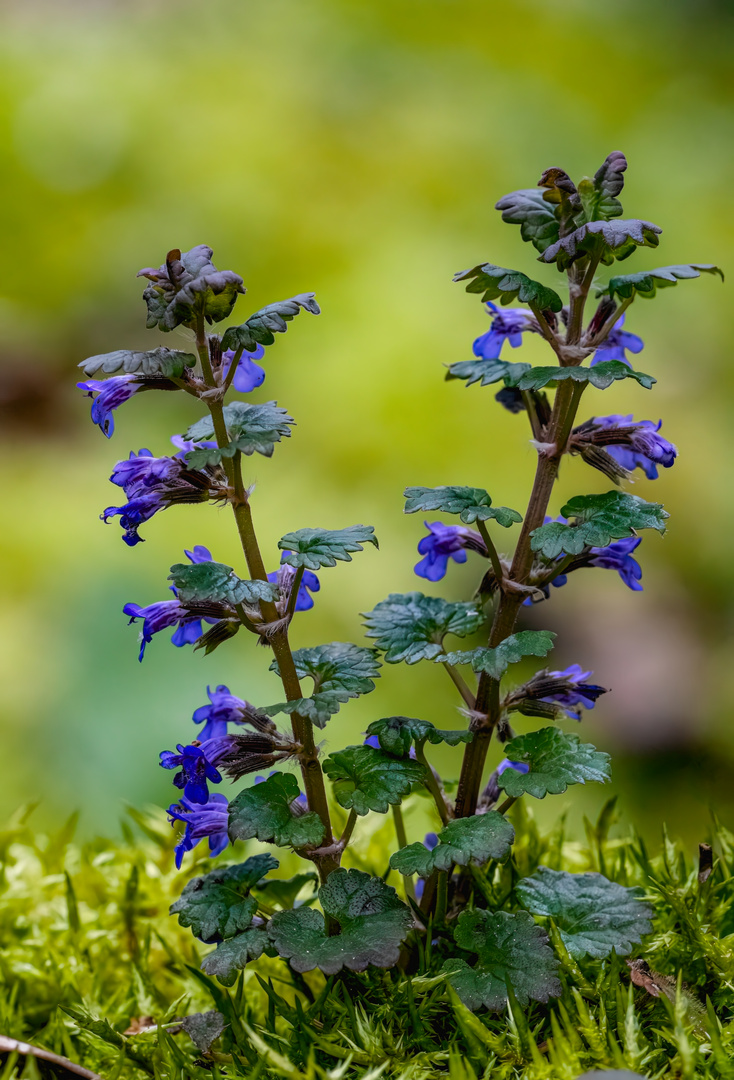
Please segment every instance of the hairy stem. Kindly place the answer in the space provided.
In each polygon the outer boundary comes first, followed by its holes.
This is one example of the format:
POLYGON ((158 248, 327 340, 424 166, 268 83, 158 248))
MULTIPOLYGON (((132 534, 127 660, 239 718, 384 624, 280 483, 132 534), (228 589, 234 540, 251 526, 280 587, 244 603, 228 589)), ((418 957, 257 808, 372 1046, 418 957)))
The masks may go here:
POLYGON ((443 666, 447 672, 457 688, 468 708, 472 711, 475 707, 475 696, 472 692, 462 676, 453 665, 444 662, 443 666))
POLYGON ((232 383, 235 376, 240 359, 244 350, 244 346, 240 346, 236 351, 231 363, 228 373, 222 385, 222 395, 226 394, 232 383))
POLYGON ((476 523, 479 532, 486 546, 499 588, 502 588, 504 580, 504 571, 496 548, 492 540, 484 521, 478 519, 476 523))
POLYGON ((291 585, 291 589, 285 614, 287 619, 291 619, 294 614, 301 582, 306 568, 301 564, 297 569, 291 585))

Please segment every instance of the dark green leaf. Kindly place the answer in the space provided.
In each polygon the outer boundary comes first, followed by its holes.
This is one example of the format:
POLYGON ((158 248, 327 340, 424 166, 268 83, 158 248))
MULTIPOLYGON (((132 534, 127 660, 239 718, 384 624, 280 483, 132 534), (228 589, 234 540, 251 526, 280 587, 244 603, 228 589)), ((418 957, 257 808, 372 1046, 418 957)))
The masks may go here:
POLYGON ((669 515, 660 504, 649 503, 639 497, 615 490, 602 494, 573 497, 561 510, 562 516, 577 519, 575 524, 565 524, 561 522, 551 522, 531 532, 531 549, 540 552, 547 560, 554 560, 563 552, 573 556, 582 553, 585 547, 605 547, 614 540, 634 535, 638 529, 653 528, 661 533, 665 532, 665 521, 669 515))
MULTIPOLYGON (((256 452, 269 457, 273 455, 274 444, 291 435, 290 426, 296 422, 273 401, 257 404, 235 401, 224 406, 223 413, 230 441, 225 448, 197 449, 189 452, 186 457, 187 463, 194 468, 200 468, 205 465, 218 463, 225 457, 233 457, 237 451, 249 455, 256 452)), ((196 442, 212 440, 215 435, 212 418, 208 415, 191 426, 184 439, 196 442)))
POLYGON ((700 277, 701 273, 718 274, 723 282, 724 278, 723 270, 713 264, 679 264, 631 274, 612 277, 606 288, 597 292, 597 297, 606 294, 613 298, 627 299, 636 296, 651 298, 655 296, 657 289, 675 286, 679 280, 691 279, 700 277))
POLYGON ((385 652, 385 660, 389 663, 405 662, 412 664, 424 659, 432 659, 443 652, 442 641, 449 632, 463 638, 477 630, 484 620, 483 612, 471 603, 450 603, 438 597, 430 597, 417 592, 403 594, 392 594, 369 613, 365 613, 367 636, 376 640, 377 647, 385 652))
POLYGON ((514 769, 506 769, 497 779, 498 786, 506 791, 507 795, 516 798, 527 793, 540 800, 548 794, 561 794, 572 784, 591 782, 606 782, 611 779, 610 758, 608 754, 597 751, 592 744, 582 743, 577 735, 566 733, 555 727, 547 727, 538 731, 516 737, 504 746, 508 760, 529 764, 529 771, 523 774, 514 769))
POLYGON ((148 309, 147 327, 167 332, 181 324, 195 329, 198 316, 202 316, 209 322, 217 322, 229 317, 239 294, 246 292, 241 277, 231 271, 219 271, 212 263, 212 249, 205 245, 199 245, 182 254, 177 248, 169 252, 161 268, 145 268, 136 275, 147 278, 150 283, 142 293, 148 309))
POLYGON ((195 365, 196 357, 190 353, 162 348, 145 351, 118 350, 107 354, 99 354, 88 358, 77 365, 90 377, 100 370, 108 375, 121 369, 126 373, 139 373, 143 376, 161 376, 167 378, 180 378, 186 368, 195 365))
POLYGON ((181 1019, 181 1026, 191 1039, 201 1053, 208 1053, 213 1043, 222 1033, 226 1025, 223 1015, 214 1009, 208 1012, 191 1014, 181 1019))
POLYGON ((501 211, 503 221, 521 226, 521 238, 532 243, 541 254, 549 245, 557 240, 559 235, 559 222, 551 206, 543 197, 543 193, 538 187, 529 189, 522 189, 508 194, 498 201, 495 208, 501 211))
POLYGON ((273 879, 261 882, 253 890, 269 908, 275 903, 285 910, 293 907, 299 895, 307 885, 311 885, 311 893, 301 903, 309 903, 316 899, 316 894, 319 880, 317 874, 313 872, 302 872, 289 879, 273 879))
POLYGON ((340 934, 327 937, 323 916, 319 912, 303 908, 275 913, 269 925, 270 936, 279 954, 288 959, 295 971, 306 972, 318 967, 327 975, 335 974, 345 967, 353 971, 364 971, 368 966, 393 967, 399 959, 400 945, 413 925, 412 915, 406 906, 399 900, 395 891, 381 880, 355 869, 341 869, 334 870, 320 891, 319 899, 324 912, 339 924, 340 934))
POLYGON ((452 746, 472 741, 473 733, 469 731, 445 730, 436 729, 432 723, 419 719, 400 716, 392 716, 372 722, 367 729, 367 734, 377 737, 381 748, 388 753, 398 756, 408 755, 412 743, 420 744, 427 741, 434 745, 442 743, 452 746))
POLYGON ((601 252, 601 261, 608 265, 616 259, 620 260, 630 256, 637 246, 657 247, 659 242, 658 235, 662 230, 652 223, 636 219, 619 219, 611 221, 594 221, 588 222, 548 247, 540 257, 540 261, 548 263, 555 262, 562 271, 578 259, 586 256, 597 249, 601 252))
POLYGON ((202 970, 208 975, 216 977, 219 982, 226 986, 232 986, 236 981, 239 971, 243 969, 249 960, 259 959, 269 942, 268 933, 262 929, 251 927, 244 932, 219 944, 216 949, 205 958, 201 966, 202 970))
POLYGON ((390 867, 405 875, 417 874, 426 879, 434 870, 449 871, 453 865, 466 866, 470 864, 482 865, 490 859, 502 859, 507 855, 514 840, 514 829, 504 816, 493 810, 483 814, 451 820, 438 835, 439 844, 430 851, 421 843, 414 843, 394 853, 390 859, 390 867))
POLYGON ((477 382, 482 386, 493 384, 503 379, 518 379, 525 372, 531 370, 531 365, 526 363, 515 363, 494 359, 480 359, 476 360, 462 361, 449 365, 445 380, 460 379, 466 380, 467 387, 477 382))
POLYGON ((233 936, 249 927, 257 907, 257 901, 249 895, 250 888, 271 871, 278 868, 279 863, 267 853, 249 858, 242 864, 214 870, 203 877, 196 878, 187 883, 180 898, 171 905, 169 914, 178 914, 180 926, 191 927, 194 935, 207 943, 233 936))
POLYGON ((253 314, 240 326, 230 327, 225 331, 222 341, 223 350, 236 350, 241 347, 247 351, 254 352, 258 345, 271 345, 274 341, 274 333, 286 333, 287 325, 302 309, 316 315, 320 314, 320 309, 313 293, 297 294, 290 299, 270 304, 253 314))
POLYGON ((477 673, 484 673, 496 680, 500 679, 510 664, 518 662, 527 656, 544 657, 551 651, 556 634, 548 631, 521 631, 508 637, 495 648, 479 648, 467 651, 459 650, 436 658, 436 662, 448 663, 452 665, 471 663, 473 670, 477 673))
POLYGON ((517 271, 488 264, 483 264, 454 275, 453 281, 470 281, 466 288, 467 292, 481 294, 484 302, 499 298, 504 306, 517 299, 541 310, 549 308, 555 312, 561 311, 563 304, 559 295, 553 290, 517 271))
POLYGON ((301 698, 265 707, 261 710, 267 715, 272 716, 282 713, 290 715, 295 713, 307 718, 318 727, 323 729, 330 718, 338 712, 341 705, 357 695, 343 689, 315 694, 309 698, 301 698))
POLYGON ((196 564, 176 564, 171 567, 171 573, 168 578, 175 586, 181 603, 185 606, 207 603, 225 603, 231 606, 243 603, 254 604, 261 600, 274 601, 278 594, 277 585, 266 581, 239 579, 230 566, 216 562, 205 562, 196 564))
POLYGON ((622 152, 616 151, 610 154, 596 173, 593 179, 585 178, 578 184, 578 194, 583 208, 586 221, 605 220, 621 217, 623 210, 621 202, 617 198, 624 185, 624 173, 627 168, 627 160, 622 152))
POLYGON ((503 911, 474 910, 462 912, 457 921, 454 937, 458 946, 477 955, 477 966, 471 967, 462 960, 447 960, 443 967, 462 1001, 469 1009, 476 1011, 483 1005, 490 1011, 501 1011, 506 1007, 508 982, 521 1006, 526 1006, 531 999, 546 1003, 551 996, 560 996, 561 986, 557 976, 558 963, 550 947, 547 935, 525 911, 513 914, 503 911))
POLYGON ((619 956, 628 955, 634 944, 651 931, 652 909, 640 899, 643 894, 640 888, 628 888, 608 880, 601 874, 592 872, 576 874, 540 867, 533 875, 518 882, 516 890, 524 907, 534 915, 552 917, 558 927, 566 949, 576 959, 589 955, 597 959, 606 958, 614 949, 619 956))
POLYGON ((477 488, 452 486, 442 486, 437 488, 407 487, 404 493, 406 500, 405 513, 412 513, 420 511, 439 511, 452 514, 458 514, 464 523, 471 524, 477 521, 495 520, 505 528, 522 521, 522 516, 517 511, 504 507, 492 507, 492 499, 485 490, 477 488))
MULTIPOLYGON (((378 658, 378 650, 342 642, 331 643, 294 651, 293 658, 299 679, 312 678, 315 692, 347 691, 351 697, 368 693, 375 689, 374 679, 378 677, 381 664, 378 658)), ((278 662, 274 661, 269 668, 279 673, 278 662)))
POLYGON ((350 552, 359 552, 363 550, 363 544, 368 543, 373 544, 377 549, 379 545, 372 526, 355 525, 341 529, 331 530, 315 528, 304 528, 287 534, 279 540, 278 547, 288 553, 281 560, 296 568, 302 566, 313 571, 317 570, 321 567, 330 567, 335 565, 337 560, 351 561, 350 552))
POLYGON ((515 377, 509 376, 505 379, 506 385, 525 390, 538 390, 549 385, 556 385, 562 381, 586 382, 599 389, 606 389, 613 381, 630 378, 635 380, 646 389, 650 389, 657 380, 647 374, 633 370, 621 361, 614 360, 601 362, 593 367, 563 367, 554 366, 532 367, 515 377))
POLYGON ((239 793, 229 805, 229 836, 232 841, 256 838, 262 842, 272 842, 279 846, 290 846, 297 848, 318 846, 324 838, 324 827, 317 813, 294 814, 290 804, 300 795, 296 778, 291 774, 274 773, 264 781, 239 793))
POLYGON ((413 784, 422 782, 425 776, 425 768, 420 762, 405 758, 391 756, 371 746, 362 745, 348 747, 327 757, 322 768, 332 782, 335 797, 341 806, 347 809, 354 809, 358 815, 365 815, 371 811, 386 813, 391 805, 399 805, 403 798, 409 794, 413 784))

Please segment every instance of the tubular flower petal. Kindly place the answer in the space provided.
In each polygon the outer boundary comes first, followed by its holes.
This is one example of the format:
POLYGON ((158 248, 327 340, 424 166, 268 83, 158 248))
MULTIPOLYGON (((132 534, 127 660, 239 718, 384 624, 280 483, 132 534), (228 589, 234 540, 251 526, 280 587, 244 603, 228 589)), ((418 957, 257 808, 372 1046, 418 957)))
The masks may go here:
POLYGON ((418 543, 418 553, 424 556, 413 568, 416 575, 434 582, 440 580, 446 575, 449 558, 460 564, 467 561, 466 549, 473 550, 487 557, 487 553, 485 545, 479 533, 463 526, 445 525, 440 522, 427 522, 423 522, 430 532, 418 543))
POLYGON ((169 818, 172 827, 178 820, 185 824, 184 836, 176 846, 175 851, 176 867, 180 869, 184 854, 193 849, 204 837, 208 838, 211 857, 217 856, 229 845, 228 826, 228 800, 222 794, 212 794, 204 804, 195 804, 184 796, 179 803, 171 805, 168 810, 169 818))
POLYGON ((88 396, 93 398, 91 410, 91 419, 100 429, 107 438, 111 437, 114 431, 114 424, 113 411, 132 397, 143 385, 136 375, 129 374, 109 378, 105 380, 97 380, 93 379, 77 383, 77 387, 86 392, 88 396))
POLYGON ((616 360, 624 363, 632 368, 632 364, 626 355, 626 349, 636 355, 644 349, 644 343, 641 338, 622 329, 627 315, 623 314, 609 333, 606 339, 596 351, 590 362, 592 367, 601 362, 616 360))
POLYGON ((490 329, 474 341, 473 346, 474 355, 483 359, 498 359, 505 341, 509 341, 511 347, 515 348, 521 345, 523 332, 536 330, 537 326, 533 317, 523 309, 504 308, 500 309, 492 303, 486 303, 487 311, 492 321, 490 329))

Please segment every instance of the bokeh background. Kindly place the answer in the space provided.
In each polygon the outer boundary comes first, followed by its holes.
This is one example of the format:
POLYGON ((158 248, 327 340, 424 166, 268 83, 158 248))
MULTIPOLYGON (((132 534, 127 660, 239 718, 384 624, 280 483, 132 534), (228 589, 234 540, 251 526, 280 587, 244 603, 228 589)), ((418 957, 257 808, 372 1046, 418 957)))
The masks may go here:
MULTIPOLYGON (((295 644, 362 639, 359 614, 390 593, 422 586, 411 572, 422 523, 401 513, 406 484, 468 483, 488 488, 497 502, 523 509, 535 465, 524 422, 496 406, 492 390, 443 382, 443 364, 465 358, 488 322, 479 302, 451 282, 452 273, 483 260, 513 266, 552 284, 554 276, 493 209, 496 199, 558 164, 576 177, 592 173, 613 148, 628 154, 625 211, 663 226, 661 248, 637 253, 624 271, 690 260, 733 266, 732 5, 668 0, 492 4, 484 0, 156 0, 4 2, 0 12, 0 176, 3 224, 0 294, 2 469, 0 709, 2 713, 0 812, 40 799, 36 820, 50 825, 79 808, 83 833, 114 830, 125 804, 169 803, 171 777, 157 768, 157 752, 195 734, 189 716, 219 681, 259 705, 280 697, 266 654, 242 635, 208 658, 155 639, 142 665, 121 607, 165 598, 168 567, 196 542, 240 565, 230 514, 205 507, 172 509, 142 528, 147 542, 131 551, 97 515, 117 497, 107 478, 115 461, 144 445, 161 454, 195 416, 192 399, 146 393, 120 410, 111 442, 89 423, 89 402, 74 388, 80 359, 117 348, 186 347, 186 334, 145 331, 138 267, 159 264, 169 248, 209 243, 218 266, 242 272, 249 290, 238 306, 239 321, 267 302, 313 289, 324 308, 320 319, 302 315, 267 353, 267 380, 254 399, 277 398, 299 421, 291 442, 247 464, 260 538, 274 569, 278 536, 300 526, 374 523, 382 546, 324 573, 315 610, 297 621, 295 644)), ((560 631, 555 666, 579 661, 613 690, 584 721, 584 734, 613 755, 622 815, 654 840, 664 818, 691 843, 702 836, 711 806, 730 824, 734 818, 731 302, 727 287, 707 277, 633 305, 626 324, 647 342, 637 366, 660 379, 652 393, 630 384, 584 399, 583 414, 620 411, 658 420, 680 449, 679 461, 655 483, 637 480, 634 493, 665 502, 672 515, 667 537, 647 534, 641 547, 645 592, 631 595, 614 574, 584 571, 526 622, 560 631)), ((344 746, 380 714, 404 713, 459 726, 453 689, 439 666, 386 667, 376 693, 344 708, 326 734, 344 746)), ((570 806, 574 829, 608 797, 610 789, 574 790, 535 808, 549 819, 570 806)), ((604 479, 575 458, 564 466, 555 513, 567 495, 606 488, 604 479)), ((430 590, 455 599, 470 598, 482 567, 471 559, 430 590)), ((521 358, 542 361, 542 342, 531 341, 521 358)), ((448 751, 440 767, 456 776, 459 761, 448 751)))

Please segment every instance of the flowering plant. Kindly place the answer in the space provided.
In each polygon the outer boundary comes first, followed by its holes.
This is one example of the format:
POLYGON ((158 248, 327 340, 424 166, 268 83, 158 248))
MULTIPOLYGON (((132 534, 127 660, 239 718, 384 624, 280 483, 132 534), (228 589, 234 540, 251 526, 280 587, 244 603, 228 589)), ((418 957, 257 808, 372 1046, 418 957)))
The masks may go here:
POLYGON ((626 379, 649 391, 656 380, 631 366, 644 343, 624 327, 625 313, 635 299, 719 268, 702 264, 677 265, 597 280, 598 270, 659 242, 658 226, 624 216, 620 201, 627 161, 615 151, 594 175, 575 184, 560 168, 545 171, 537 187, 508 194, 496 206, 568 284, 568 298, 523 273, 487 263, 455 275, 485 303, 491 328, 474 342, 474 358, 450 363, 446 379, 500 387, 498 405, 527 418, 538 459, 525 513, 494 504, 487 490, 462 486, 407 488, 405 512, 458 516, 460 524, 429 521, 415 575, 435 583, 446 576, 451 561, 481 560, 477 593, 466 603, 415 592, 389 595, 365 616, 369 646, 335 641, 293 651, 288 639, 291 622, 313 607, 321 572, 378 543, 372 527, 356 523, 340 529, 301 528, 280 538, 278 568, 268 573, 253 525, 253 492, 242 475, 246 457, 272 454, 295 421, 274 402, 227 401, 231 391, 246 395, 263 383, 268 349, 300 312, 320 313, 310 292, 268 306, 221 334, 207 333, 207 325, 228 319, 244 286, 238 274, 214 268, 210 247, 169 252, 162 267, 143 269, 149 328, 192 331, 196 351, 112 352, 83 362, 94 422, 111 437, 114 409, 141 391, 185 391, 207 411, 173 442, 175 453, 157 458, 146 448, 115 465, 111 478, 128 502, 105 509, 103 518, 119 517, 127 545, 140 543, 138 531, 153 515, 179 502, 217 502, 231 506, 247 569, 246 577, 198 545, 170 569, 172 598, 147 605, 125 604, 131 622, 141 622, 140 660, 157 632, 175 627, 171 643, 212 652, 243 630, 270 651, 284 700, 257 705, 220 684, 193 713, 197 736, 159 755, 181 795, 168 811, 180 833, 175 862, 205 839, 214 857, 239 840, 294 850, 314 871, 286 881, 271 877, 279 862, 267 850, 190 880, 170 910, 203 942, 215 946, 201 965, 207 975, 230 987, 247 964, 266 954, 283 958, 299 978, 317 968, 326 975, 396 967, 403 973, 432 974, 470 1010, 501 1011, 509 1002, 547 1001, 561 992, 560 971, 587 956, 627 955, 650 929, 651 910, 637 892, 597 874, 573 874, 542 867, 526 877, 512 855, 515 831, 507 813, 517 800, 564 793, 570 785, 610 780, 609 756, 566 729, 605 692, 580 665, 538 671, 523 683, 512 675, 521 660, 550 655, 555 635, 549 630, 516 629, 517 618, 528 605, 543 604, 581 568, 613 569, 631 590, 640 591, 639 532, 666 529, 664 508, 621 489, 638 468, 651 480, 675 462, 677 450, 660 432, 661 423, 628 415, 577 416, 584 394, 626 379), (445 669, 460 697, 463 726, 441 731, 426 719, 387 715, 370 723, 364 742, 322 755, 315 739, 350 699, 372 692, 382 663, 438 663, 445 669), (386 854, 382 877, 341 865, 351 840, 367 814, 393 814, 397 850, 386 854), (554 485, 564 456, 578 456, 615 485, 603 494, 576 495, 550 517, 554 485), (436 831, 409 843, 400 803, 414 792, 424 792, 435 810, 436 831), (555 362, 541 367, 503 358, 506 343, 516 349, 528 333, 544 338, 555 362), (428 758, 439 743, 463 754, 455 798, 428 758), (254 777, 230 800, 213 788, 225 778, 254 777), (498 531, 520 527, 512 556, 502 555, 498 531), (504 755, 487 774, 486 764, 493 737, 504 755), (446 639, 480 636, 483 642, 464 649, 446 639), (514 730, 526 717, 545 721, 540 730, 514 730), (335 833, 332 817, 336 808, 343 827, 335 833))

